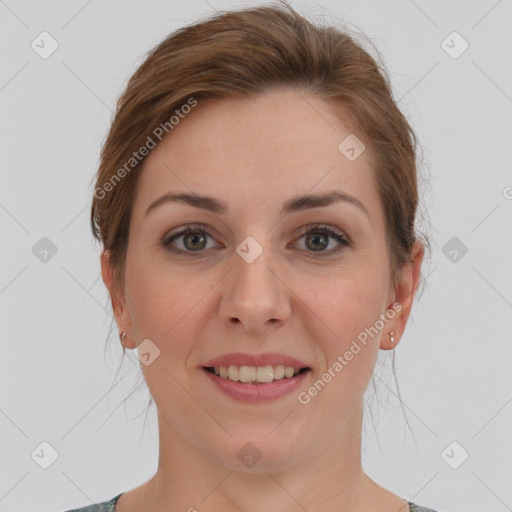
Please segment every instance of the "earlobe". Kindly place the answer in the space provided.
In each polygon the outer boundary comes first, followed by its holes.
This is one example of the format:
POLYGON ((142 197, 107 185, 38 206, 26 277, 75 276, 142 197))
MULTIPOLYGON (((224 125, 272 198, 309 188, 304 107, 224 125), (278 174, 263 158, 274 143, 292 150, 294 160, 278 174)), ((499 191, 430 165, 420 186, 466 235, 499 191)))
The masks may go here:
POLYGON ((401 306, 400 310, 388 326, 389 331, 384 332, 380 344, 380 348, 384 350, 390 350, 396 347, 401 338, 401 333, 404 332, 412 307, 414 298, 418 287, 421 274, 421 267, 425 251, 423 244, 417 240, 411 249, 412 262, 404 265, 401 271, 399 282, 395 289, 395 296, 397 303, 401 306))
POLYGON ((400 331, 397 331, 396 322, 401 323, 399 316, 401 313, 397 311, 395 307, 387 309, 388 311, 392 310, 396 312, 394 317, 389 323, 385 330, 383 330, 380 342, 379 348, 382 350, 391 350, 395 348, 400 340, 400 331))

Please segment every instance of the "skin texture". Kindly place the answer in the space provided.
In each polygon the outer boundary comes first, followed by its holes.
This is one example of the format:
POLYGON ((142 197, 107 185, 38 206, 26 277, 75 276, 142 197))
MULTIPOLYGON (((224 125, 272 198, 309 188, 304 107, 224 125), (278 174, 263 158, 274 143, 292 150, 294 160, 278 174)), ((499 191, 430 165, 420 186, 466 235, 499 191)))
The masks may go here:
MULTIPOLYGON (((200 103, 146 158, 132 214, 123 295, 111 299, 119 329, 128 332, 125 345, 130 349, 149 338, 161 352, 151 365, 140 365, 158 410, 160 445, 158 470, 148 482, 121 496, 116 511, 146 510, 259 511, 293 512, 303 507, 310 512, 325 510, 406 512, 405 501, 376 484, 362 472, 360 454, 363 393, 369 383, 379 349, 388 350, 397 345, 405 328, 419 280, 424 248, 418 241, 413 250, 414 264, 404 266, 399 286, 393 287, 385 237, 385 222, 371 167, 369 146, 355 161, 349 161, 337 147, 352 132, 334 115, 332 106, 305 93, 283 89, 248 99, 227 99, 200 103), (200 368, 208 359, 232 352, 278 352, 300 359, 312 369, 300 390, 307 390, 349 347, 360 332, 374 323, 396 301, 403 307, 306 406, 299 403, 295 392, 267 404, 242 403, 219 392, 200 368), (345 202, 280 216, 282 203, 295 195, 325 192, 337 189, 359 198, 370 215, 345 202), (190 256, 173 254, 159 243, 192 222, 209 226, 206 247, 190 256), (229 205, 228 214, 210 213, 181 203, 168 203, 144 215, 153 200, 170 191, 214 196, 229 205), (352 243, 335 254, 327 254, 340 244, 332 237, 322 255, 301 231, 308 224, 323 224, 345 233, 352 243), (250 265, 237 254, 235 248, 250 235, 264 250, 250 265), (249 441, 261 451, 261 459, 250 469, 239 460, 236 453, 249 441), (390 344, 390 331, 394 331, 394 345, 390 344)), ((103 281, 111 289, 112 271, 106 251, 101 258, 103 281)), ((201 243, 176 239, 173 246, 183 250, 201 243)))

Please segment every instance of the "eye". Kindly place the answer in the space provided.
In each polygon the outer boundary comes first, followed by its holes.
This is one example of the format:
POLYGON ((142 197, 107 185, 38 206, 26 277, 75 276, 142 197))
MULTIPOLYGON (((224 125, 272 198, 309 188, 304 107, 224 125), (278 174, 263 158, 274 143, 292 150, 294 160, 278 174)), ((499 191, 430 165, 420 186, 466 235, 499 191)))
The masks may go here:
MULTIPOLYGON (((310 225, 305 227, 299 237, 300 239, 304 238, 306 249, 302 249, 314 257, 324 257, 338 253, 351 244, 343 233, 327 226, 321 225, 310 225), (339 245, 329 250, 325 250, 329 245, 332 239, 339 245)), ((172 252, 189 256, 193 256, 202 252, 206 249, 213 248, 207 246, 208 238, 214 239, 208 232, 208 227, 202 224, 185 226, 186 228, 174 233, 169 234, 160 245, 172 252), (182 248, 177 248, 176 245, 179 240, 182 248)))
POLYGON ((306 249, 314 257, 323 257, 341 252, 346 247, 350 246, 351 244, 342 232, 323 225, 310 225, 305 227, 298 239, 304 238, 306 249), (324 250, 329 246, 330 240, 328 239, 334 239, 339 245, 330 250, 324 250))
POLYGON ((164 247, 174 253, 183 254, 192 256, 196 253, 202 252, 204 249, 208 249, 212 247, 207 247, 207 239, 211 237, 208 232, 206 226, 202 225, 190 225, 184 229, 167 237, 161 244, 164 247), (181 239, 181 244, 184 249, 177 248, 172 244, 181 239))

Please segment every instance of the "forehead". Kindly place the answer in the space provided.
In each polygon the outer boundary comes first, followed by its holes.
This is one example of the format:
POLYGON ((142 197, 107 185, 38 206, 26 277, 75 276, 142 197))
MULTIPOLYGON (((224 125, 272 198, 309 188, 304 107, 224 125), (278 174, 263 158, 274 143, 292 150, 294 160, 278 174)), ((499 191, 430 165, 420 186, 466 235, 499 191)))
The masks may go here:
POLYGON ((354 161, 349 160, 339 148, 341 142, 354 136, 349 126, 344 124, 331 104, 302 92, 282 90, 247 98, 231 98, 201 102, 173 128, 171 132, 147 155, 139 181, 134 215, 141 214, 153 200, 168 191, 192 193, 220 197, 234 207, 246 210, 251 205, 275 204, 280 207, 283 201, 294 195, 340 189, 359 198, 369 211, 379 207, 371 161, 369 144, 364 141, 366 148, 354 161))

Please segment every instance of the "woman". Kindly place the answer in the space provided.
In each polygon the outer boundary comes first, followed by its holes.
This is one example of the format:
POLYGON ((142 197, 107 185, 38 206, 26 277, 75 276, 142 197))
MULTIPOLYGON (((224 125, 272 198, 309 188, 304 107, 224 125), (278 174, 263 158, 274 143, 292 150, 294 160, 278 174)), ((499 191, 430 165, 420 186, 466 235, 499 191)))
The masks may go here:
POLYGON ((145 381, 157 407, 160 441, 158 470, 149 481, 106 502, 77 510, 134 511, 294 511, 383 512, 432 511, 401 498, 370 479, 362 470, 360 451, 364 392, 371 378, 379 350, 394 350, 404 332, 420 279, 425 247, 415 232, 417 193, 414 132, 393 101, 388 79, 371 56, 348 35, 332 27, 315 27, 285 4, 224 13, 173 33, 152 50, 127 84, 102 151, 91 213, 92 230, 105 249, 101 254, 102 277, 109 290, 123 348, 137 349, 145 381))

